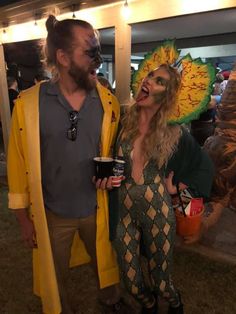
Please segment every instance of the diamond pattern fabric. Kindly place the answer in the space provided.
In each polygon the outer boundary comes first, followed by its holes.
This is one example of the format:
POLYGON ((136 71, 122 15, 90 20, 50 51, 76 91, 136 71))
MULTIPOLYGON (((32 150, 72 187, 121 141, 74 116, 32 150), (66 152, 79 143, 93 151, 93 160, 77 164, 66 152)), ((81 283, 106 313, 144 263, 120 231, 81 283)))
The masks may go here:
POLYGON ((175 217, 170 197, 166 190, 163 180, 163 170, 158 168, 154 161, 150 161, 144 166, 142 177, 137 184, 131 176, 132 161, 131 156, 132 149, 127 143, 123 143, 118 150, 124 158, 126 162, 126 169, 125 173, 126 179, 119 189, 119 221, 116 232, 116 237, 114 244, 116 249, 121 272, 123 280, 129 292, 146 307, 152 299, 152 290, 164 297, 170 302, 178 302, 178 295, 173 285, 170 273, 175 232, 175 217), (151 287, 145 285, 140 259, 141 254, 145 255, 148 263, 151 287))

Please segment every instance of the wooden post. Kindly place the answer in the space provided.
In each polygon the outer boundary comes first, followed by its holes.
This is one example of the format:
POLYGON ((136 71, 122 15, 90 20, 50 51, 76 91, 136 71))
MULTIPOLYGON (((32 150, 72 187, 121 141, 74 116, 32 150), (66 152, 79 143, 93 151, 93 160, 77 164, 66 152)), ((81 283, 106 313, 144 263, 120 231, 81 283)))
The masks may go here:
POLYGON ((128 102, 130 98, 130 90, 131 68, 131 26, 126 23, 122 18, 115 27, 115 69, 116 91, 116 95, 120 103, 124 104, 128 102))
POLYGON ((10 110, 9 101, 8 90, 6 72, 5 61, 4 54, 3 45, 0 44, 0 114, 2 126, 3 133, 3 137, 5 153, 7 153, 8 142, 10 129, 10 121, 11 117, 10 110))

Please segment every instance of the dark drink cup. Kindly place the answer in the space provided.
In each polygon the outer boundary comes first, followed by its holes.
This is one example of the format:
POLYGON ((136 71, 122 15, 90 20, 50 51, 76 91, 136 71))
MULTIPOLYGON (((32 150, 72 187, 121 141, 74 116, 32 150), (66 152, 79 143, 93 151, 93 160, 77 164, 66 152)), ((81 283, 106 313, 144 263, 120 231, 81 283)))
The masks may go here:
POLYGON ((96 179, 100 179, 109 178, 113 173, 113 158, 107 157, 96 157, 92 160, 94 160, 95 170, 95 175, 96 179))

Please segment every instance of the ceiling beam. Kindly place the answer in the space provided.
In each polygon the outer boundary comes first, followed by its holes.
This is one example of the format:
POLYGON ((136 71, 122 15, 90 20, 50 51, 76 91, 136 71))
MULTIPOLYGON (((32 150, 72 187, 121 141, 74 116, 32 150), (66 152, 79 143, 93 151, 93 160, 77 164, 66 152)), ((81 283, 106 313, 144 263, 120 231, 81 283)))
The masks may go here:
POLYGON ((50 14, 58 15, 60 14, 64 14, 69 12, 73 13, 73 10, 78 11, 81 9, 85 9, 92 8, 109 4, 119 2, 119 0, 84 0, 86 1, 78 0, 24 0, 22 1, 18 1, 8 5, 0 6, 0 25, 7 23, 8 25, 12 25, 24 23, 34 20, 35 14, 38 14, 39 18, 46 18, 50 14))

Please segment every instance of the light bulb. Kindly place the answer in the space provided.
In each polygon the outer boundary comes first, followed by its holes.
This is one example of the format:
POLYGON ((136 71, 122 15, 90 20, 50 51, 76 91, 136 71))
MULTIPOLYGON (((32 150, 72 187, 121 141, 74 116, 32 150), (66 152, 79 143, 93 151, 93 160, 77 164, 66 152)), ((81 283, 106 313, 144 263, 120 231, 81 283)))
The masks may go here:
POLYGON ((127 0, 126 0, 122 8, 122 14, 124 18, 124 19, 128 19, 130 17, 131 11, 128 5, 128 4, 127 0))
POLYGON ((40 27, 39 26, 36 20, 35 19, 34 26, 34 34, 36 37, 40 37, 41 33, 40 27))
POLYGON ((7 33, 5 29, 3 29, 2 38, 2 42, 7 42, 8 41, 8 37, 7 33))

